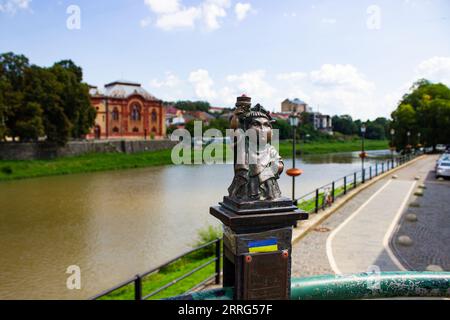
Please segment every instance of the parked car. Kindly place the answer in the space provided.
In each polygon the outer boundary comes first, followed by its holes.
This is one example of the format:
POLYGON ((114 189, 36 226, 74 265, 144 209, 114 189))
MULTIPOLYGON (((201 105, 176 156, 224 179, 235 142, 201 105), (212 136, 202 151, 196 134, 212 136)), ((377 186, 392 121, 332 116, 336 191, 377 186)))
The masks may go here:
POLYGON ((445 152, 447 148, 446 147, 444 144, 440 144, 436 145, 436 150, 439 152, 445 152))
POLYGON ((443 159, 438 161, 438 163, 436 167, 436 178, 445 177, 450 177, 450 158, 445 158, 443 159))

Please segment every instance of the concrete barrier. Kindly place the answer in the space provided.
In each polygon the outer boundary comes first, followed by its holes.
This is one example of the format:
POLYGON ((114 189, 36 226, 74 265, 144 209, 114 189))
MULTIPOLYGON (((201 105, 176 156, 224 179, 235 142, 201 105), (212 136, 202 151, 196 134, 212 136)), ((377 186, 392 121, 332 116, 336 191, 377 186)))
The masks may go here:
POLYGON ((158 151, 173 148, 178 142, 167 140, 103 140, 99 141, 73 141, 69 142, 63 147, 44 142, 30 143, 20 143, 6 142, 0 143, 0 160, 41 160, 52 159, 62 157, 76 156, 91 153, 126 153, 128 154, 149 151, 158 151))

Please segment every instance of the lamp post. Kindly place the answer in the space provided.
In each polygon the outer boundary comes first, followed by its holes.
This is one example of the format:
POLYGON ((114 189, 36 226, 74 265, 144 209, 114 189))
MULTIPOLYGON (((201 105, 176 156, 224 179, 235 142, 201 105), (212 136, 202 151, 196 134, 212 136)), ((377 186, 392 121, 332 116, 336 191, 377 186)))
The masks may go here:
POLYGON ((411 153, 411 147, 410 140, 411 132, 409 131, 407 131, 407 149, 408 153, 411 153))
POLYGON ((293 128, 293 153, 292 160, 293 164, 292 169, 287 170, 287 175, 292 177, 292 200, 295 205, 296 205, 295 191, 295 178, 301 175, 304 172, 301 170, 296 168, 296 136, 297 128, 299 124, 299 118, 297 114, 293 113, 289 116, 289 123, 292 128, 293 128))
POLYGON ((418 142, 417 147, 420 153, 420 148, 422 147, 421 140, 421 134, 420 131, 417 135, 418 139, 418 142))
POLYGON ((391 137, 391 151, 392 163, 394 160, 394 153, 395 147, 394 143, 395 129, 392 128, 390 131, 391 137))
POLYGON ((364 123, 361 127, 362 148, 362 150, 360 156, 362 164, 362 182, 365 183, 364 161, 367 155, 366 156, 365 147, 365 141, 366 127, 364 123))

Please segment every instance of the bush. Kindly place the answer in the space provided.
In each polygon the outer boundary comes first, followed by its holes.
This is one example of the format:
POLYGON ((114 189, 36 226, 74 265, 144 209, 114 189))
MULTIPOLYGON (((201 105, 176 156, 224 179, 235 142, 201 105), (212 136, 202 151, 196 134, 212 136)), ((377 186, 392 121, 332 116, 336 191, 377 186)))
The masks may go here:
POLYGON ((13 169, 9 166, 4 166, 3 168, 2 166, 1 172, 5 174, 8 174, 9 175, 13 173, 13 169))
MULTIPOLYGON (((223 236, 221 227, 214 227, 210 225, 207 227, 198 231, 198 239, 196 243, 195 243, 193 247, 199 247, 203 245, 213 241, 223 236)), ((191 259, 202 259, 206 257, 213 256, 215 253, 215 245, 212 245, 197 251, 192 254, 191 259)))

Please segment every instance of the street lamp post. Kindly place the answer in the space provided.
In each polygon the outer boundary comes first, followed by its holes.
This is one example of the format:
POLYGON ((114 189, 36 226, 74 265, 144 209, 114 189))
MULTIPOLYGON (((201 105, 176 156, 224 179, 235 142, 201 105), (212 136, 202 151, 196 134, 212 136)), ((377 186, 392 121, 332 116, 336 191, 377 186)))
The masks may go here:
POLYGON ((365 183, 365 169, 364 162, 367 155, 366 156, 365 147, 365 140, 366 126, 363 124, 361 127, 362 146, 362 151, 360 155, 362 164, 362 182, 365 183))
POLYGON ((287 175, 292 177, 292 200, 294 204, 296 204, 295 191, 295 178, 299 176, 303 173, 302 170, 296 168, 296 136, 297 128, 299 124, 299 118, 297 114, 293 113, 292 113, 289 118, 289 122, 291 126, 293 129, 293 153, 292 160, 293 164, 292 169, 291 169, 287 171, 287 175))
POLYGON ((410 140, 411 132, 409 131, 407 131, 407 147, 408 153, 411 153, 411 147, 410 140))
POLYGON ((390 131, 391 137, 391 150, 392 166, 394 163, 394 154, 395 148, 394 143, 395 129, 392 128, 390 131))
MULTIPOLYGON (((304 172, 296 167, 296 136, 297 128, 299 124, 299 118, 297 114, 293 113, 292 113, 289 118, 289 122, 291 126, 293 129, 293 155, 292 160, 293 164, 292 169, 287 170, 287 175, 292 177, 292 201, 295 206, 297 206, 297 201, 295 197, 295 178, 299 176, 304 172)), ((294 228, 297 228, 297 221, 294 226, 294 228)))
POLYGON ((418 139, 418 142, 417 147, 420 153, 420 148, 422 147, 421 140, 421 134, 420 131, 417 135, 418 139))

